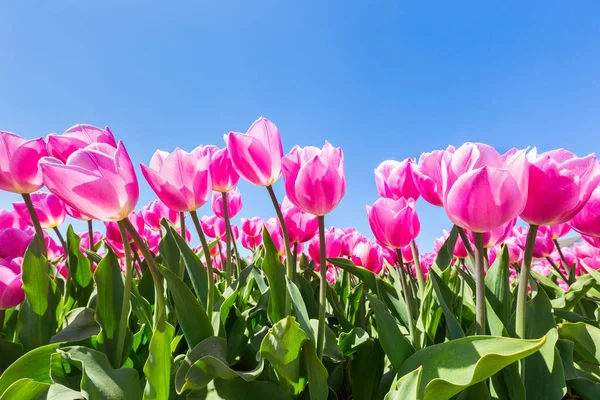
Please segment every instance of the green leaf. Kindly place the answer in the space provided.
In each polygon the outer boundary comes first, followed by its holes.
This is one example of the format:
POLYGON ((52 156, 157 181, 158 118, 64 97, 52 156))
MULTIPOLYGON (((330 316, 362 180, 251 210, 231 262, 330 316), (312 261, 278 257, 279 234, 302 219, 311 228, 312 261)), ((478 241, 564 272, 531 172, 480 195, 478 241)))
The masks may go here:
POLYGON ((203 388, 216 378, 228 380, 233 380, 239 378, 247 382, 255 380, 262 373, 264 366, 264 360, 261 358, 254 369, 246 372, 236 371, 231 368, 228 363, 226 354, 227 344, 223 337, 213 336, 206 339, 199 344, 188 353, 177 371, 175 379, 175 386, 178 394, 188 390, 195 390, 203 388))
POLYGON ((600 379, 597 377, 581 369, 578 365, 574 363, 574 344, 572 341, 564 339, 559 339, 557 342, 556 347, 560 354, 565 374, 565 378, 569 386, 574 388, 584 399, 593 400, 600 398, 600 379))
POLYGON ((418 400, 418 390, 420 385, 422 374, 422 367, 418 367, 418 368, 399 379, 397 383, 392 385, 390 392, 385 396, 385 400, 418 400))
POLYGON ((377 293, 377 284, 381 285, 390 293, 394 293, 394 287, 389 283, 383 280, 378 276, 372 272, 364 268, 356 266, 352 261, 346 258, 330 258, 326 260, 337 267, 347 271, 358 278, 365 283, 370 290, 377 293))
POLYGON ((350 332, 346 333, 344 332, 340 334, 339 341, 339 346, 342 352, 345 356, 349 356, 357 352, 359 348, 367 343, 369 339, 369 335, 361 328, 355 327, 350 332))
POLYGON ((509 257, 507 245, 503 245, 501 250, 492 266, 488 270, 485 277, 486 297, 496 314, 505 326, 509 322, 511 310, 511 303, 509 279, 509 257))
POLYGON ((592 275, 583 275, 578 278, 562 296, 551 301, 553 308, 561 310, 568 310, 573 308, 597 282, 592 275))
POLYGON ((6 369, 0 377, 0 395, 11 385, 20 379, 28 378, 41 383, 52 383, 49 374, 50 359, 52 354, 60 347, 62 343, 55 343, 39 347, 27 353, 20 358, 6 369))
POLYGON ((286 276, 286 284, 296 315, 296 317, 301 327, 307 335, 310 340, 315 341, 316 337, 313 329, 311 323, 304 301, 297 286, 286 276))
POLYGON ((308 385, 310 397, 313 400, 326 400, 328 397, 329 388, 328 387, 328 371, 316 354, 316 347, 314 341, 308 341, 303 345, 302 354, 308 380, 308 385))
POLYGON ((162 238, 159 244, 159 253, 163 261, 163 265, 176 275, 178 275, 180 264, 180 251, 175 241, 174 236, 180 236, 169 221, 165 217, 160 221, 162 238))
MULTIPOLYGON (((48 344, 51 338, 55 333, 58 327, 58 315, 60 312, 61 298, 61 294, 53 280, 49 280, 45 297, 45 312, 41 316, 34 311, 32 307, 32 303, 27 299, 21 304, 18 316, 21 326, 19 332, 19 339, 25 350, 31 350, 44 345, 48 344)), ((30 264, 26 268, 24 263, 23 271, 24 276, 27 269, 35 266, 30 264)))
POLYGON ((377 286, 377 293, 379 297, 386 305, 392 314, 397 320, 402 322, 408 330, 409 324, 407 306, 403 295, 400 281, 400 277, 396 268, 392 266, 388 266, 389 273, 393 280, 394 293, 390 293, 380 285, 377 286))
POLYGON ((376 298, 370 297, 369 302, 374 312, 377 325, 377 332, 382 346, 394 369, 398 370, 407 358, 415 352, 413 347, 405 336, 401 332, 392 315, 386 309, 382 302, 376 298))
POLYGON ((97 289, 95 317, 101 329, 97 339, 100 348, 109 358, 113 367, 117 368, 121 366, 127 358, 132 342, 132 332, 127 328, 124 343, 125 347, 121 353, 117 346, 124 292, 124 279, 119 261, 114 252, 109 248, 107 253, 98 266, 95 272, 94 277, 97 289))
POLYGON ((538 351, 546 341, 545 337, 538 340, 527 340, 487 336, 471 336, 424 348, 411 356, 402 366, 398 373, 401 377, 413 371, 421 365, 423 369, 418 398, 442 400, 450 398, 464 389, 490 377, 503 368, 538 351))
POLYGON ((48 265, 45 257, 41 254, 37 240, 32 240, 28 247, 23 260, 22 267, 22 276, 23 284, 22 286, 31 309, 37 316, 44 316, 48 307, 48 295, 50 288, 50 278, 48 274, 48 265))
POLYGON ((158 263, 159 270, 167 282, 168 287, 174 302, 178 321, 182 329, 189 347, 192 348, 205 339, 213 335, 214 333, 212 326, 204 308, 199 302, 187 285, 172 272, 158 263))
POLYGON ((265 399, 290 400, 293 398, 287 394, 275 383, 268 381, 256 381, 247 382, 242 379, 229 380, 219 379, 215 379, 214 384, 218 397, 210 398, 215 400, 220 399, 242 400, 247 399, 265 399))
POLYGON ((81 379, 80 383, 82 395, 88 400, 120 399, 139 399, 142 395, 138 374, 134 369, 127 368, 113 369, 110 364, 105 354, 85 347, 76 346, 60 350, 52 356, 52 375, 67 381, 68 365, 77 370, 76 376, 81 379))
POLYGON ((440 249, 436 258, 433 268, 438 270, 438 274, 446 270, 451 264, 453 257, 454 250, 458 236, 458 228, 455 224, 450 232, 448 237, 440 249))
POLYGON ((67 245, 69 252, 67 260, 68 267, 71 273, 73 280, 82 288, 86 287, 91 283, 93 274, 92 273, 90 260, 80 250, 80 243, 81 239, 75 232, 70 224, 67 231, 67 245))
POLYGON ((287 300, 287 293, 285 279, 285 270, 281 262, 276 248, 267 229, 263 227, 263 244, 266 251, 262 264, 262 268, 269 282, 270 292, 270 296, 268 306, 268 315, 273 324, 287 316, 287 308, 286 304, 287 300))
POLYGON ((578 322, 580 323, 563 323, 558 326, 558 332, 561 339, 567 339, 573 342, 575 347, 575 352, 585 361, 596 365, 600 365, 600 329, 584 323, 578 322))
POLYGON ((94 317, 95 311, 89 308, 81 307, 70 311, 64 318, 62 330, 51 338, 50 343, 63 342, 74 342, 83 340, 99 333, 100 328, 94 317))
POLYGON ((370 400, 376 397, 383 374, 385 353, 377 340, 369 339, 364 345, 360 346, 354 357, 350 362, 349 371, 350 384, 352 389, 353 399, 358 400, 370 400))
POLYGON ((24 378, 17 381, 10 386, 1 396, 2 400, 34 400, 46 398, 45 394, 47 394, 50 388, 50 384, 46 383, 40 383, 28 378, 24 378))
POLYGON ((431 281, 439 303, 442 309, 450 335, 450 339, 458 339, 466 336, 465 335, 458 321, 447 304, 453 304, 453 300, 454 295, 443 280, 438 276, 436 272, 432 270, 429 275, 431 281))
POLYGON ((2 338, 2 335, 0 335, 0 353, 3 357, 0 357, 0 374, 10 366, 14 362, 23 355, 23 348, 21 344, 9 341, 2 338))
POLYGON ((165 323, 164 328, 156 327, 153 332, 149 347, 149 356, 144 366, 143 371, 147 379, 147 381, 143 396, 144 400, 159 400, 168 399, 170 391, 171 359, 170 343, 173 339, 175 330, 169 323, 165 323))

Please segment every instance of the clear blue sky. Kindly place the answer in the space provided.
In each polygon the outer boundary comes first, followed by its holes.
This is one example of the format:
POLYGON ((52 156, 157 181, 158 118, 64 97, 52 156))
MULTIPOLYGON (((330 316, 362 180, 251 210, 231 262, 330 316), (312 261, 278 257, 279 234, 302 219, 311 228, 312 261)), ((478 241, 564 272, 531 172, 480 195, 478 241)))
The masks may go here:
MULTIPOLYGON (((222 134, 231 130, 243 132, 261 114, 274 121, 280 129, 286 153, 296 144, 321 146, 325 140, 344 149, 347 170, 347 195, 326 221, 339 227, 354 226, 370 234, 364 208, 378 198, 372 171, 382 160, 418 157, 422 152, 470 141, 485 141, 503 151, 511 147, 538 146, 542 151, 562 146, 582 155, 600 150, 600 4, 596 1, 550 1, 490 2, 316 1, 69 1, 58 1, 2 1, 0 5, 0 128, 31 138, 62 131, 79 122, 111 127, 116 136, 124 141, 135 163, 148 162, 155 149, 171 150, 177 146, 189 150, 201 143, 223 145, 222 134)), ((430 248, 432 240, 450 225, 443 211, 419 200, 422 248, 430 248)), ((267 217, 273 214, 266 191, 242 182, 241 189, 245 205, 242 215, 267 217)), ((140 207, 155 197, 140 174, 140 207)), ((0 206, 5 208, 18 197, 2 192, 0 206)), ((199 212, 211 213, 208 206, 199 212)))

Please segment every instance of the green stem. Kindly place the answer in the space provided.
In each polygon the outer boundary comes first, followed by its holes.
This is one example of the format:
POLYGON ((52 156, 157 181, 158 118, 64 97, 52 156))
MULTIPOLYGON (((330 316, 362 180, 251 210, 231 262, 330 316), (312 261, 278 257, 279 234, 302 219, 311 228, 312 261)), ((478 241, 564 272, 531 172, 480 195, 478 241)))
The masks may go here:
POLYGON ((525 248, 523 262, 519 277, 516 311, 516 335, 520 338, 525 338, 526 326, 526 307, 527 295, 529 272, 533 255, 533 250, 535 243, 536 236, 539 226, 537 225, 530 225, 525 248))
MULTIPOLYGON (((179 216, 180 230, 180 234, 183 239, 184 242, 187 243, 186 236, 185 217, 185 213, 180 211, 179 216)), ((178 274, 179 278, 183 281, 184 280, 185 270, 184 262, 182 257, 180 258, 178 274)))
POLYGON ((214 276, 212 263, 212 259, 210 253, 210 249, 206 238, 202 230, 196 211, 189 211, 200 239, 205 258, 206 266, 207 266, 208 284, 207 313, 210 320, 212 317, 212 312, 214 301, 214 276))
POLYGON ((5 320, 5 316, 6 310, 2 309, 0 309, 0 333, 2 332, 5 320))
POLYGON ((358 326, 364 330, 366 330, 367 323, 366 312, 366 295, 367 289, 366 284, 363 283, 362 287, 362 291, 360 301, 358 313, 359 320, 358 322, 358 326))
POLYGON ((402 254, 400 248, 396 249, 398 258, 398 262, 400 267, 400 272, 399 274, 401 286, 404 296, 407 307, 407 315, 409 327, 409 331, 411 342, 414 347, 416 344, 416 333, 414 316, 413 309, 413 298, 412 291, 411 287, 407 283, 405 276, 406 272, 404 268, 404 264, 402 254))
POLYGON ((320 292, 319 303, 318 324, 317 347, 317 356, 321 361, 324 347, 325 323, 325 316, 327 297, 327 288, 328 284, 326 276, 327 272, 326 257, 325 229, 324 216, 318 216, 318 217, 320 248, 320 292))
POLYGON ((292 260, 293 264, 293 268, 294 272, 297 268, 298 258, 298 242, 294 242, 293 249, 292 260))
POLYGON ((65 257, 68 258, 68 249, 67 244, 58 227, 54 227, 53 230, 57 236, 65 252, 65 257))
POLYGON ((419 254, 418 249, 414 240, 410 244, 412 252, 413 258, 413 264, 414 262, 417 277, 420 296, 421 300, 424 298, 425 290, 425 282, 423 273, 421 269, 419 254))
POLYGON ((222 192, 223 205, 224 217, 226 225, 226 265, 225 269, 226 271, 228 284, 230 284, 232 279, 234 275, 232 268, 232 263, 231 256, 232 258, 231 245, 231 238, 232 234, 230 225, 228 205, 227 202, 227 192, 222 192))
POLYGON ((57 227, 54 227, 53 229, 59 240, 65 252, 66 263, 67 267, 67 275, 65 279, 65 284, 63 294, 63 307, 66 308, 70 293, 71 270, 71 266, 69 264, 69 250, 65 241, 65 240, 57 227))
POLYGON ((559 275, 563 280, 565 283, 569 283, 569 280, 560 269, 549 256, 545 256, 546 259, 553 268, 559 275))
POLYGON ((87 221, 88 228, 89 242, 89 248, 92 252, 94 249, 93 228, 93 222, 91 219, 87 221))
POLYGON ((164 294, 164 288, 153 256, 143 239, 129 220, 128 218, 124 218, 121 222, 140 250, 145 259, 152 276, 155 288, 156 297, 155 302, 156 302, 154 320, 155 328, 162 332, 164 332, 166 325, 166 310, 164 294))
POLYGON ((466 234, 465 230, 461 227, 455 225, 457 228, 460 237, 468 253, 470 261, 471 261, 471 265, 475 265, 475 258, 473 249, 470 244, 470 242, 466 234))
POLYGON ((39 219, 36 213, 35 209, 31 200, 30 194, 25 193, 21 195, 23 198, 35 229, 36 235, 40 249, 41 253, 44 257, 47 257, 47 252, 43 230, 40 223, 39 219))
POLYGON ((483 234, 479 232, 474 232, 474 238, 476 249, 475 269, 476 291, 476 335, 485 335, 486 329, 486 309, 485 286, 485 272, 484 268, 485 260, 485 249, 483 245, 483 234))
POLYGON ((553 241, 561 259, 568 276, 568 280, 564 282, 571 284, 574 282, 575 278, 575 270, 574 266, 568 264, 568 263, 563 253, 560 245, 557 239, 553 239, 553 241))
POLYGON ((292 256, 288 233, 282 212, 274 192, 272 186, 267 186, 267 189, 276 212, 279 221, 283 236, 286 250, 286 259, 287 275, 292 281, 294 278, 295 267, 292 263, 292 256))
POLYGON ((125 260, 125 277, 123 297, 119 329, 117 339, 117 357, 120 357, 115 364, 116 368, 120 368, 123 360, 125 359, 124 348, 125 338, 127 334, 127 330, 129 318, 132 278, 132 258, 130 245, 125 226, 122 222, 118 222, 119 229, 124 246, 125 260))

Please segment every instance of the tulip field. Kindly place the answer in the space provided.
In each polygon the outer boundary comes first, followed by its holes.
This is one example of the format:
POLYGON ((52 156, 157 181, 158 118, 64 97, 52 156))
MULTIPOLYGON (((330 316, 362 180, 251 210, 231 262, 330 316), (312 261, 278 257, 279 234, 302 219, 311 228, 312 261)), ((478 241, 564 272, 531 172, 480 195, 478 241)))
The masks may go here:
POLYGON ((133 165, 124 143, 107 128, 78 124, 61 134, 31 140, 0 130, 0 190, 13 209, 0 209, 0 400, 54 399, 311 399, 315 400, 494 399, 600 399, 600 163, 594 155, 576 155, 564 149, 540 152, 535 148, 509 150, 504 155, 483 143, 464 143, 401 161, 388 160, 375 167, 374 182, 380 197, 357 217, 369 222, 370 232, 361 232, 350 226, 329 226, 327 217, 344 198, 347 182, 343 150, 326 141, 321 147, 294 147, 284 155, 281 134, 275 124, 262 116, 244 133, 229 132, 220 146, 200 146, 192 150, 157 151, 139 166, 133 165), (443 207, 447 217, 446 229, 429 247, 417 246, 420 207, 443 207), (273 218, 265 219, 244 214, 240 178, 254 185, 251 190, 262 191, 273 218), (150 204, 139 204, 140 180, 145 180, 156 196, 150 204), (282 178, 286 196, 278 198, 272 186, 282 178), (231 221, 242 215, 239 227, 231 221))

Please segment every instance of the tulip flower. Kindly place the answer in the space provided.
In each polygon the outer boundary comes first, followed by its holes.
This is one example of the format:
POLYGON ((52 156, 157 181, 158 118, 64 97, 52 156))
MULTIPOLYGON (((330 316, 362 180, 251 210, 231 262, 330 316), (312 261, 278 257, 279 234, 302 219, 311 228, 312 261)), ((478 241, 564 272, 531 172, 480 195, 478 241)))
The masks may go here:
POLYGON ((290 201, 286 195, 283 200, 281 207, 290 242, 297 244, 298 243, 305 243, 314 237, 318 230, 318 220, 316 216, 305 212, 290 201))
POLYGON ((400 162, 392 160, 387 160, 381 163, 375 170, 375 180, 378 191, 381 197, 390 198, 396 200, 402 197, 407 198, 412 198, 415 200, 419 199, 420 194, 413 177, 413 160, 409 158, 400 162))
MULTIPOLYGON (((57 227, 64 222, 66 215, 64 203, 55 195, 51 193, 36 192, 31 194, 31 200, 32 202, 42 228, 47 229, 52 229, 57 227)), ((14 202, 13 206, 15 210, 23 220, 25 220, 29 225, 34 226, 30 215, 24 202, 14 202)))
POLYGON ((175 226, 179 221, 179 214, 175 211, 168 208, 162 201, 158 200, 154 200, 147 205, 142 209, 143 218, 147 226, 152 230, 157 232, 161 232, 161 227, 160 223, 163 218, 165 218, 175 226))
POLYGON ((80 233, 79 235, 81 238, 80 244, 80 248, 83 253, 83 249, 92 249, 94 245, 100 242, 103 238, 103 234, 100 232, 95 231, 97 232, 92 232, 92 233, 91 237, 89 233, 89 232, 80 233), (90 237, 92 238, 92 241, 90 241, 90 237))
POLYGON ((249 219, 245 218, 241 218, 241 242, 244 247, 250 250, 255 250, 262 242, 262 235, 263 221, 258 217, 254 217, 249 219))
POLYGON ((600 237, 591 236, 585 235, 581 235, 584 240, 591 245, 595 247, 600 248, 600 237))
MULTIPOLYGON (((125 257, 125 245, 118 224, 115 222, 105 222, 106 230, 106 242, 119 257, 125 257)), ((145 221, 141 212, 133 212, 129 215, 128 219, 135 228, 137 232, 141 232, 143 234, 145 231, 145 221)), ((138 254, 140 253, 136 246, 134 240, 130 234, 126 234, 129 242, 128 245, 138 254)))
POLYGON ((367 206, 367 214, 370 226, 376 239, 381 243, 391 248, 400 249, 408 245, 418 236, 420 229, 420 223, 416 211, 416 205, 414 199, 408 199, 402 198, 395 200, 384 198, 380 198, 374 203, 372 207, 367 206))
POLYGON ((212 192, 212 182, 209 170, 210 157, 206 156, 197 156, 198 152, 189 153, 177 148, 171 154, 159 150, 155 152, 148 167, 141 164, 142 173, 153 190, 159 198, 168 208, 177 212, 189 212, 197 210, 207 202, 212 192))
POLYGON ((139 189, 134 168, 130 158, 123 144, 120 140, 116 148, 104 143, 93 144, 83 149, 77 150, 69 156, 65 164, 55 158, 47 157, 40 161, 44 182, 48 189, 66 203, 80 212, 100 221, 118 221, 127 217, 133 210, 137 203, 139 195, 139 189))
POLYGON ((600 237, 600 186, 594 190, 593 193, 585 205, 573 218, 568 224, 575 230, 581 234, 596 237, 600 237))
POLYGON ((372 243, 369 241, 359 243, 353 248, 352 260, 354 264, 362 267, 376 274, 380 274, 383 269, 383 259, 381 247, 378 245, 372 243))
POLYGON ((551 225, 564 223, 570 220, 584 207, 594 190, 600 182, 600 167, 596 159, 592 154, 582 158, 577 158, 574 154, 562 149, 539 154, 535 148, 527 154, 529 165, 529 172, 528 199, 525 208, 520 215, 522 219, 533 225, 551 225))
MULTIPOLYGON (((239 189, 235 189, 227 193, 225 197, 227 198, 227 206, 228 218, 233 218, 241 211, 243 204, 241 196, 239 189)), ((220 218, 225 218, 223 194, 218 192, 214 192, 212 198, 212 209, 216 216, 220 218)))
POLYGON ((552 233, 547 227, 543 226, 538 229, 534 246, 533 251, 533 257, 537 257, 539 258, 544 257, 548 257, 555 250, 555 246, 552 237, 552 233))
POLYGON ((21 267, 22 259, 13 259, 9 260, 0 258, 0 310, 6 310, 14 307, 22 303, 25 299, 25 294, 22 288, 21 267))
POLYGON ((70 155, 76 151, 84 148, 91 144, 104 143, 116 148, 117 146, 115 139, 109 128, 102 129, 95 126, 83 124, 78 124, 66 130, 62 135, 52 134, 48 135, 47 142, 47 147, 49 155, 65 163, 70 155))
POLYGON ((511 236, 504 241, 504 243, 507 247, 509 259, 509 264, 519 264, 522 262, 524 253, 523 251, 523 247, 521 246, 518 238, 514 236, 511 236))
MULTIPOLYGON (((482 233, 483 245, 486 248, 490 248, 495 247, 502 244, 513 233, 513 229, 517 221, 517 217, 488 232, 482 233)), ((472 231, 467 231, 467 235, 472 242, 474 242, 474 235, 472 231)))
POLYGON ((226 229, 225 226, 225 221, 217 216, 215 215, 209 217, 207 216, 202 217, 200 221, 201 226, 203 231, 208 237, 215 238, 222 238, 225 234, 226 229))
POLYGON ((216 151, 212 154, 210 160, 211 160, 209 168, 212 180, 213 188, 214 191, 224 193, 231 192, 237 184, 240 178, 240 176, 233 166, 232 160, 230 156, 228 148, 224 148, 216 151))
POLYGON ((29 230, 23 230, 15 228, 5 228, 0 230, 0 258, 10 259, 24 256, 28 246, 33 238, 33 232, 29 230))
POLYGON ((9 228, 15 228, 23 230, 28 228, 32 225, 27 222, 15 211, 11 211, 0 209, 0 229, 9 228))
POLYGON ((277 223, 275 218, 270 218, 264 222, 264 226, 267 230, 277 250, 280 257, 286 256, 286 251, 285 242, 282 231, 280 227, 277 223))
MULTIPOLYGON (((342 244, 337 235, 334 228, 325 231, 325 258, 335 258, 340 256, 342 251, 342 244)), ((321 254, 320 241, 318 236, 316 236, 308 242, 308 253, 310 257, 315 264, 317 270, 321 271, 321 254)))
POLYGON ((563 224, 558 224, 550 226, 549 227, 553 240, 555 240, 566 235, 571 229, 571 227, 566 223, 561 223, 563 224))
POLYGON ((402 248, 401 251, 403 262, 406 264, 412 264, 414 261, 414 256, 410 245, 402 248))
POLYGON ((28 194, 39 190, 43 185, 42 178, 42 174, 38 166, 39 160, 47 155, 46 145, 43 138, 28 140, 10 132, 0 131, 0 190, 21 194, 28 194))
POLYGON ((340 239, 342 243, 342 256, 351 256, 356 245, 361 242, 366 242, 368 239, 362 235, 363 234, 353 228, 342 229, 342 234, 340 239))
POLYGON ((443 189, 441 169, 443 156, 447 152, 453 154, 455 150, 453 146, 449 146, 446 150, 436 150, 430 153, 423 153, 420 157, 418 163, 414 164, 412 168, 414 182, 424 200, 435 206, 443 206, 443 189))
POLYGON ((283 151, 280 134, 276 126, 270 121, 263 117, 261 117, 251 125, 246 134, 231 132, 224 137, 233 166, 239 175, 255 185, 268 187, 277 181, 281 173, 283 151))
POLYGON ((297 146, 282 160, 282 166, 286 191, 289 201, 304 211, 317 216, 323 216, 331 212, 339 203, 345 192, 346 181, 342 149, 332 147, 327 141, 321 150, 315 147, 309 147, 301 148, 297 146))

